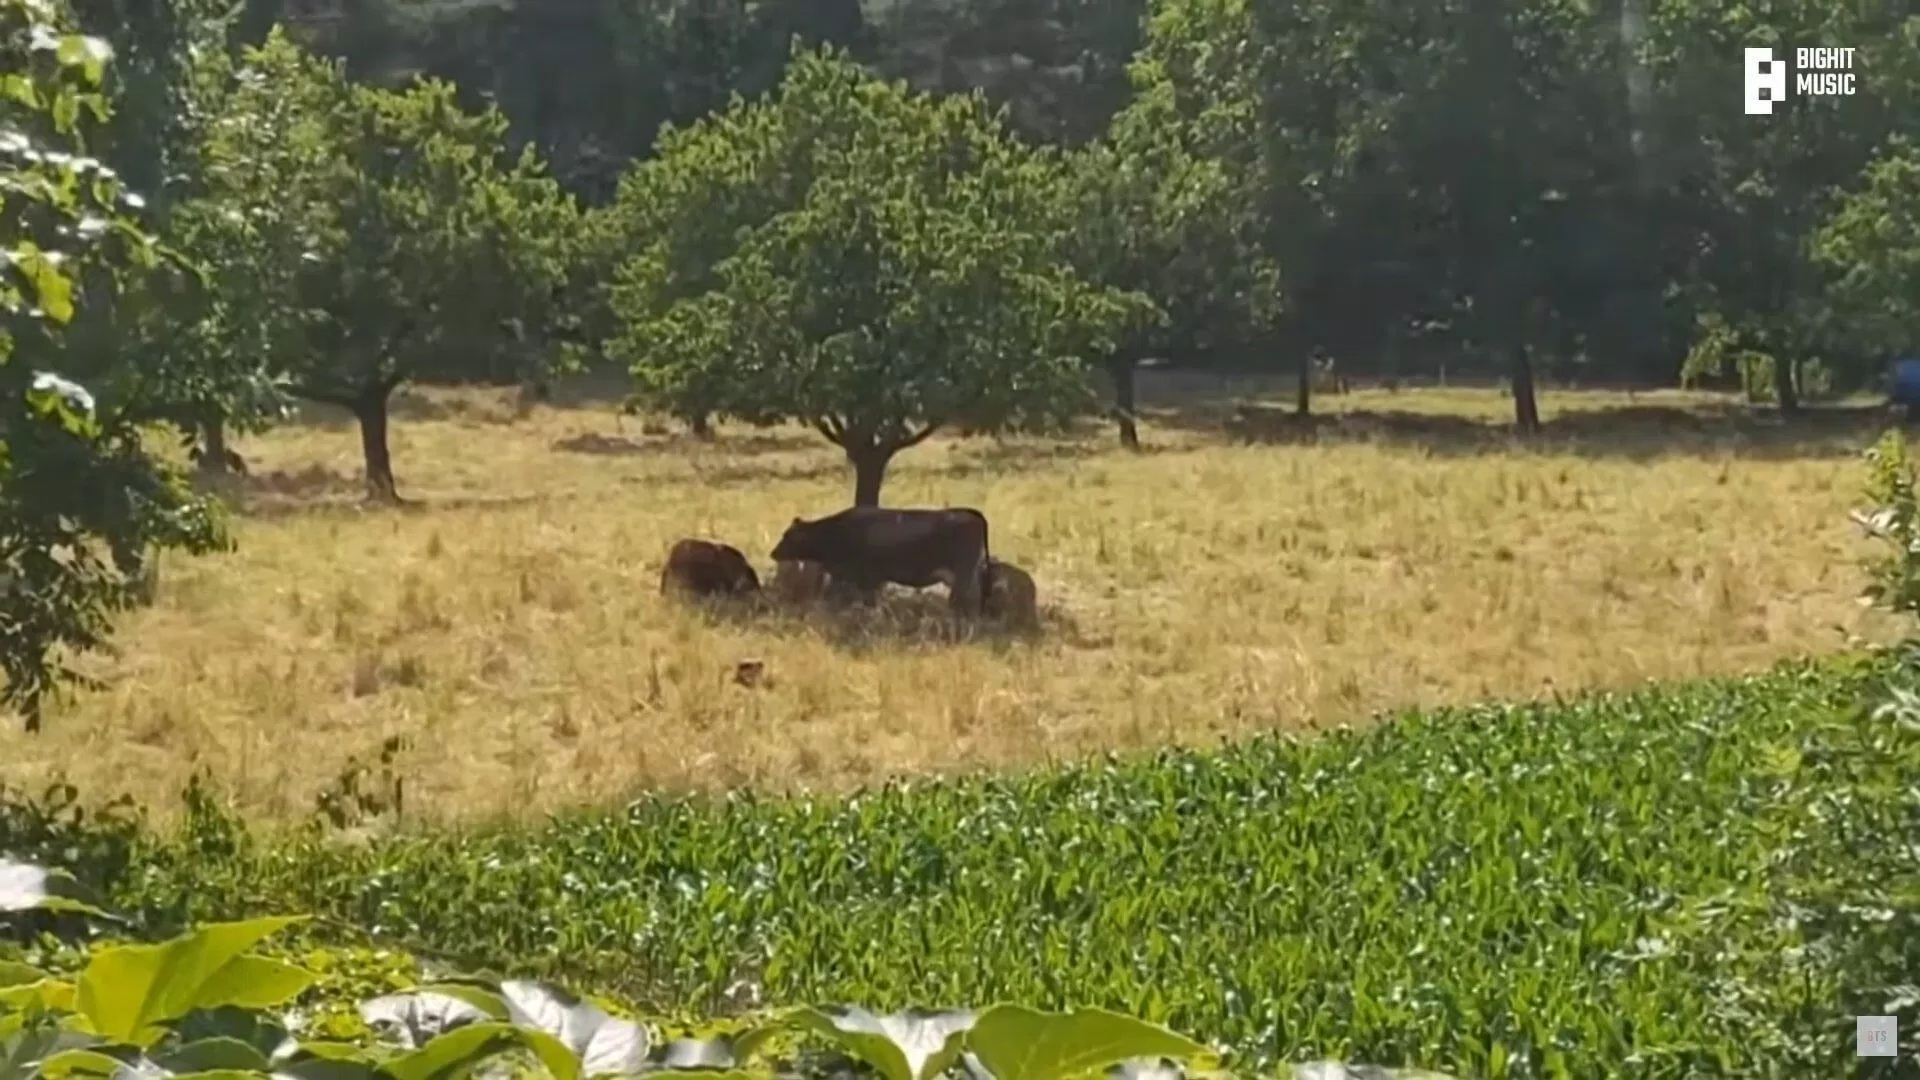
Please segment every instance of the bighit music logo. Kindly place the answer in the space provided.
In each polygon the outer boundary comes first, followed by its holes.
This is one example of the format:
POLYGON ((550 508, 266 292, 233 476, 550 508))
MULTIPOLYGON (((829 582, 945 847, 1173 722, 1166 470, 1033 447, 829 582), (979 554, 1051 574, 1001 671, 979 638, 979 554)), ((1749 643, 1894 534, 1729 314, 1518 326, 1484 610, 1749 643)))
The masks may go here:
MULTIPOLYGON (((1795 49, 1793 92, 1800 95, 1831 96, 1851 96, 1856 91, 1856 78, 1853 70, 1856 48, 1818 47, 1795 49)), ((1788 98, 1788 75, 1784 61, 1776 59, 1772 48, 1750 47, 1745 49, 1744 74, 1744 104, 1747 115, 1772 115, 1776 104, 1788 98)))

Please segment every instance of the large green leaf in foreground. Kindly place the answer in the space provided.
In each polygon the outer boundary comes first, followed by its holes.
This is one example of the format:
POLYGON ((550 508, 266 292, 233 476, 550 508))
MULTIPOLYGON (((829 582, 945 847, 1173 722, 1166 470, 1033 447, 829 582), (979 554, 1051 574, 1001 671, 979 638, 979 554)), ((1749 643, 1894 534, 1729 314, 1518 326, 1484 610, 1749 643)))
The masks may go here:
POLYGON ((266 918, 249 921, 206 925, 163 944, 114 946, 95 950, 78 981, 77 1009, 96 1034, 118 1042, 148 1046, 165 1032, 161 1025, 196 1010, 233 1006, 257 1009, 283 1005, 311 985, 314 977, 304 970, 276 960, 248 954, 248 950, 276 932, 300 920, 295 918, 266 918))

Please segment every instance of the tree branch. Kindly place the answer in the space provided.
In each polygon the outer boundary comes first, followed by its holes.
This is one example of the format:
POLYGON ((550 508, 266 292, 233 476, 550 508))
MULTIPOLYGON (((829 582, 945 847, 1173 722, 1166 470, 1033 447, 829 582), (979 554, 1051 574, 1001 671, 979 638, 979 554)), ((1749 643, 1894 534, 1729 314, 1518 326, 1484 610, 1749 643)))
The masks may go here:
POLYGON ((893 443, 896 450, 910 448, 922 442, 944 426, 945 420, 929 420, 921 430, 909 433, 902 424, 900 438, 893 443))

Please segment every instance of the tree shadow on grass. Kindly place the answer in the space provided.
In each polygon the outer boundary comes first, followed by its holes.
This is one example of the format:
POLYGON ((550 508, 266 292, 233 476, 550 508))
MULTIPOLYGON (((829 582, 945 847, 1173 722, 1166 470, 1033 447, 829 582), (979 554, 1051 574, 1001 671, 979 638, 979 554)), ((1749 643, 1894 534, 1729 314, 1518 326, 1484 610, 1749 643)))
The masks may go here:
POLYGON ((367 501, 365 483, 359 475, 348 475, 316 464, 299 470, 279 470, 244 476, 230 476, 210 485, 240 517, 263 520, 281 520, 305 517, 351 517, 382 513, 420 514, 453 510, 507 509, 549 501, 555 497, 545 493, 491 496, 403 497, 397 504, 367 501))
POLYGON ((1735 457, 1768 460, 1853 457, 1901 418, 1884 406, 1814 405, 1789 420, 1776 411, 1732 403, 1685 406, 1657 405, 1569 411, 1550 418, 1536 434, 1524 435, 1508 424, 1461 415, 1407 411, 1371 410, 1314 414, 1304 417, 1283 406, 1213 404, 1151 411, 1150 424, 1219 435, 1238 443, 1312 445, 1371 444, 1410 447, 1447 457, 1507 453, 1521 449, 1599 459, 1651 461, 1670 456, 1735 457))
POLYGON ((837 460, 781 463, 769 462, 749 462, 708 465, 696 461, 692 462, 693 475, 701 482, 712 485, 724 485, 736 483, 756 484, 779 481, 810 481, 828 478, 844 478, 850 493, 853 476, 851 467, 837 460))
POLYGON ((630 374, 616 367, 573 374, 551 380, 550 393, 544 404, 550 408, 572 411, 620 408, 634 392, 634 383, 630 374))
MULTIPOLYGON (((923 464, 914 450, 905 450, 895 459, 896 467, 917 476, 950 479, 1009 473, 1065 465, 1113 451, 1117 447, 1085 438, 1072 438, 1059 441, 1025 440, 955 450, 949 460, 923 464)), ((779 481, 807 481, 840 477, 851 487, 854 470, 837 455, 796 462, 731 462, 708 466, 695 459, 694 470, 701 479, 715 484, 779 481)), ((1165 448, 1147 446, 1140 453, 1163 452, 1165 448)))
POLYGON ((348 474, 317 464, 298 469, 268 470, 244 474, 198 475, 195 481, 227 498, 245 512, 256 506, 318 504, 362 497, 367 489, 360 474, 348 474))
POLYGON ((1053 638, 1073 644, 1089 641, 1069 612, 1044 604, 1032 624, 991 615, 970 616, 952 611, 948 595, 942 589, 912 590, 888 586, 872 605, 832 599, 788 601, 766 592, 747 597, 710 598, 691 601, 708 620, 734 626, 747 626, 789 635, 816 635, 839 650, 856 655, 899 646, 941 648, 985 646, 997 652, 1032 646, 1053 638))
POLYGON ((956 460, 942 471, 958 473, 1017 470, 1061 464, 1067 464, 1105 453, 1117 445, 1117 439, 1112 445, 1094 440, 1092 431, 1077 430, 1056 441, 1027 440, 1011 441, 989 441, 985 445, 963 446, 954 453, 956 460))
POLYGON ((822 439, 798 434, 720 434, 710 438, 701 438, 685 433, 633 437, 583 433, 554 441, 551 449, 560 452, 597 456, 629 456, 679 454, 730 454, 753 455, 814 449, 822 445, 822 439))

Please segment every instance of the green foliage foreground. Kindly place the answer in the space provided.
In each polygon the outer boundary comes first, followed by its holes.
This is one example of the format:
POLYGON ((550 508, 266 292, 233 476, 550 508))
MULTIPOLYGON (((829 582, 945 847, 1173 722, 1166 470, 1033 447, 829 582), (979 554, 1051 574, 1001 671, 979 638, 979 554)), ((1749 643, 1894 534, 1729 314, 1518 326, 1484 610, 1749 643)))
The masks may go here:
MULTIPOLYGON (((862 1065, 885 1080, 927 1080, 959 1067, 978 1080, 1061 1080, 1110 1072, 1117 1077, 1180 1076, 1183 1062, 1220 1076, 1214 1051, 1164 1028, 1097 1008, 1050 1014, 1016 1005, 880 1016, 860 1007, 791 1008, 767 1013, 719 1032, 657 1040, 649 1024, 615 1016, 565 991, 527 980, 451 979, 359 1002, 360 1039, 338 1037, 337 1025, 317 1025, 296 1013, 276 1013, 319 983, 319 973, 253 951, 265 939, 302 920, 272 917, 198 927, 167 942, 149 945, 118 944, 94 949, 71 979, 19 962, 0 963, 0 1080, 126 1080, 133 1077, 210 1080, 452 1080, 492 1069, 512 1054, 556 1080, 680 1072, 737 1080, 770 1077, 767 1061, 843 1076, 848 1065, 862 1065), (780 1056, 798 1037, 813 1036, 838 1050, 837 1061, 780 1056)), ((84 891, 69 874, 0 859, 0 912, 116 918, 74 894, 84 891)))
POLYGON ((86 682, 69 664, 72 653, 104 645, 113 615, 139 603, 142 578, 156 549, 210 553, 228 542, 213 506, 193 496, 176 473, 145 454, 136 424, 146 401, 97 402, 93 391, 42 365, 85 299, 110 295, 125 281, 158 275, 175 266, 135 218, 143 200, 98 160, 84 155, 87 129, 110 115, 102 88, 108 49, 99 39, 73 33, 56 4, 0 1, 0 681, 0 708, 17 711, 34 730, 48 694, 64 683, 86 682))
POLYGON ((1910 972, 1920 969, 1918 854, 1895 839, 1920 835, 1920 713, 1861 710, 1917 684, 1911 663, 1789 667, 1764 676, 1559 703, 1446 712, 1302 744, 1270 739, 1215 752, 1181 751, 1018 778, 891 786, 843 800, 644 800, 617 814, 581 815, 539 827, 397 836, 349 846, 326 836, 256 839, 197 794, 188 828, 164 841, 130 829, 118 843, 85 823, 0 814, 0 849, 55 854, 117 882, 112 898, 143 925, 303 909, 371 933, 480 966, 557 976, 679 1015, 728 1010, 727 1002, 864 1001, 880 1008, 1011 1000, 1045 1008, 1104 1007, 1217 1039, 1250 1063, 1336 1057, 1496 1076, 1846 1075, 1854 1068, 1852 1016, 1893 1011, 1916 1033, 1910 972))

